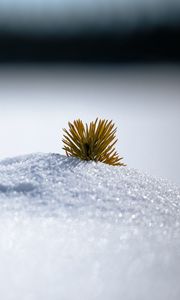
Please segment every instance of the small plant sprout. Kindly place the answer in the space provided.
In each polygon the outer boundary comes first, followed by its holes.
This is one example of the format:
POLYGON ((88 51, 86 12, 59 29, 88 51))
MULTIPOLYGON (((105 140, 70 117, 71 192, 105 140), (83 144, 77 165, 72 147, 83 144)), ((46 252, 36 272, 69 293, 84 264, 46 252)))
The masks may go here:
POLYGON ((116 132, 117 128, 114 128, 115 124, 111 121, 99 119, 98 118, 93 122, 88 125, 86 122, 85 126, 80 119, 72 121, 73 123, 68 122, 69 130, 63 129, 64 133, 62 142, 63 140, 64 145, 63 149, 65 150, 67 156, 71 156, 79 158, 87 161, 91 160, 97 162, 102 162, 110 165, 117 166, 126 166, 120 161, 124 158, 119 157, 114 147, 117 141, 116 136, 116 132))

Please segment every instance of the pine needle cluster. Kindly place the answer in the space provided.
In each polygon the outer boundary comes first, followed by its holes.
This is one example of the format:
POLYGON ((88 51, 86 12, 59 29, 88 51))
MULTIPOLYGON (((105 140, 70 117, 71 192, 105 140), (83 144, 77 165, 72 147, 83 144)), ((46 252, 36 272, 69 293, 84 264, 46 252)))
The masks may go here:
POLYGON ((63 129, 65 133, 63 136, 63 140, 64 146, 63 148, 68 156, 76 157, 86 161, 92 160, 97 162, 99 161, 110 165, 117 166, 125 166, 121 161, 123 157, 119 157, 114 147, 117 141, 116 136, 116 132, 117 128, 115 128, 115 124, 111 121, 99 119, 97 118, 95 121, 84 125, 80 119, 76 120, 72 123, 68 122, 69 130, 63 129))

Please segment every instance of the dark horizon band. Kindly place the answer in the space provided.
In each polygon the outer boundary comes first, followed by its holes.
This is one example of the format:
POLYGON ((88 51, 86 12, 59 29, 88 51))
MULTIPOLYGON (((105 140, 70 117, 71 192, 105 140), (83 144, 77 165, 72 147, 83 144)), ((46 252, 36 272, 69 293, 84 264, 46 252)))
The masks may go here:
POLYGON ((56 32, 56 34, 47 34, 43 33, 42 35, 33 33, 29 34, 15 31, 14 32, 0 29, 0 63, 26 63, 30 62, 41 63, 54 63, 58 62, 83 63, 126 63, 161 62, 171 62, 180 63, 180 25, 176 26, 159 25, 154 27, 144 28, 143 27, 129 32, 108 30, 110 32, 98 32, 95 30, 68 35, 63 34, 56 32))

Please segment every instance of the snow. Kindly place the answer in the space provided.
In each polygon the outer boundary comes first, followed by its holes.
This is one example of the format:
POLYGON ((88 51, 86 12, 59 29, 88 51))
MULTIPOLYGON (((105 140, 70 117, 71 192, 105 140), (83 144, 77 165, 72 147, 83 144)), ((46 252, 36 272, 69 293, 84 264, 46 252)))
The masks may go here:
POLYGON ((101 163, 87 162, 57 154, 48 154, 38 153, 7 159, 0 161, 0 294, 3 300, 15 300, 20 299, 33 300, 40 299, 47 300, 51 299, 56 300, 76 299, 81 300, 137 299, 180 300, 180 188, 163 179, 158 179, 126 167, 113 167, 101 163))

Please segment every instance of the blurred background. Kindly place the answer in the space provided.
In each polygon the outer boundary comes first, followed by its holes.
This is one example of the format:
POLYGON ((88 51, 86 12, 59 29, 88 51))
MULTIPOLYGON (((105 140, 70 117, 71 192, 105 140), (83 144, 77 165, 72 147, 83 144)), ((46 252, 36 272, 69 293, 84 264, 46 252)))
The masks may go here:
POLYGON ((67 122, 79 117, 88 122, 98 117, 112 119, 118 127, 118 151, 129 167, 138 169, 155 176, 166 178, 180 185, 180 140, 179 136, 180 118, 180 0, 172 0, 47 0, 0 0, 0 139, 1 143, 0 152, 0 158, 35 152, 54 152, 63 154, 61 141, 62 135, 62 128, 67 126, 67 122))

